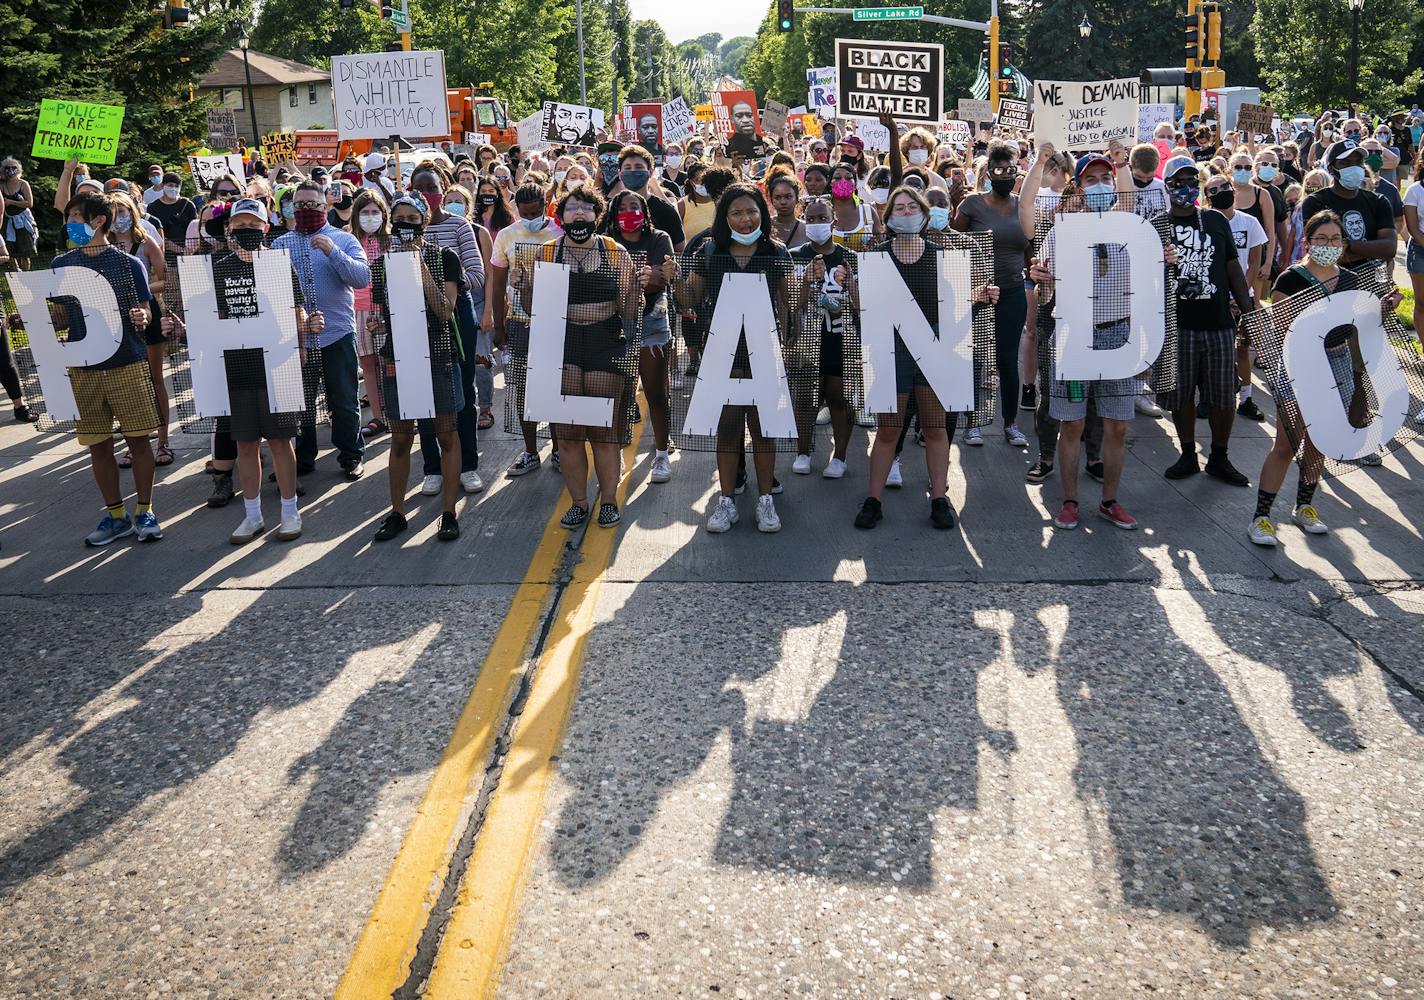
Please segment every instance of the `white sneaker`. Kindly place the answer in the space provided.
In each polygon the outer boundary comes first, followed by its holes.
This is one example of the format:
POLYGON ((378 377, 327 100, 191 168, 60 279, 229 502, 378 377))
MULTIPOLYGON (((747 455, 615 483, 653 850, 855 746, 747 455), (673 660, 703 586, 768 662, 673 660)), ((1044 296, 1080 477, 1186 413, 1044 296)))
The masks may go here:
POLYGON ((1248 537, 1252 543, 1265 547, 1276 547, 1278 543, 1275 526, 1268 517, 1257 517, 1251 524, 1248 530, 1248 537))
POLYGON ((818 412, 816 418, 816 424, 820 426, 824 426, 829 424, 831 420, 831 416, 828 407, 822 406, 818 412))
POLYGON ((230 536, 230 543, 236 545, 241 545, 249 543, 265 531, 265 523, 263 519, 259 518, 255 520, 245 517, 230 536))
POLYGON ((302 532, 302 515, 298 512, 287 517, 283 517, 280 522, 277 537, 280 541, 289 541, 298 538, 302 532))
POLYGON ((808 475, 811 470, 811 461, 809 455, 802 454, 798 454, 794 460, 792 466, 792 473, 799 475, 808 475))
POLYGON ((857 425, 863 428, 870 428, 875 427, 877 423, 875 415, 865 411, 860 411, 857 416, 857 425))
POLYGON ((439 475, 429 475, 424 477, 420 490, 421 494, 427 496, 435 496, 441 494, 443 483, 443 476, 439 475))
POLYGON ((763 495, 758 500, 756 511, 756 517, 757 527, 760 532, 767 533, 779 532, 782 526, 771 495, 763 495))
POLYGON ((1027 438, 1015 424, 1009 424, 1005 430, 1005 437, 1007 442, 1012 446, 1022 448, 1026 448, 1028 444, 1027 438))
POLYGON ((650 481, 655 484, 666 483, 671 479, 671 467, 669 457, 665 455, 655 456, 651 470, 650 481))
POLYGON ((1158 406, 1150 395, 1146 394, 1138 394, 1134 399, 1134 406, 1137 413, 1151 417, 1159 417, 1163 416, 1164 411, 1158 406))
POLYGON ((1329 532, 1328 526, 1320 519, 1316 508, 1312 505, 1304 505, 1294 509, 1291 520, 1304 531, 1309 534, 1323 535, 1329 532))
POLYGON ((897 457, 893 462, 887 477, 886 486, 893 488, 902 488, 903 482, 900 460, 897 457))
POLYGON ((484 489, 484 485, 480 477, 474 470, 460 473, 460 482, 465 493, 470 494, 475 494, 480 492, 484 489))
POLYGON ((830 479, 838 479, 844 476, 846 469, 846 464, 843 460, 832 458, 823 471, 823 478, 830 479))
POLYGON ((984 443, 981 430, 977 427, 972 427, 967 430, 965 437, 965 444, 971 446, 978 447, 982 447, 984 443))
POLYGON ((706 523, 706 529, 711 533, 722 533, 727 531, 738 521, 739 515, 733 498, 719 494, 706 523))

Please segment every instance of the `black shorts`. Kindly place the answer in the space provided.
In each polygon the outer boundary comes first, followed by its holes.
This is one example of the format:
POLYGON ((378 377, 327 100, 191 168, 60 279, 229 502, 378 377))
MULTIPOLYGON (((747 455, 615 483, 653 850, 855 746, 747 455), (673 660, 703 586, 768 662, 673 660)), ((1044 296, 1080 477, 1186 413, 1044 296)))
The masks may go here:
POLYGON ((219 434, 227 434, 237 443, 297 437, 304 412, 300 411, 276 413, 271 412, 265 374, 258 351, 226 352, 224 359, 229 389, 230 416, 218 416, 216 426, 219 434))
POLYGON ((566 329, 563 359, 563 365, 575 367, 585 372, 592 371, 620 374, 627 351, 627 343, 620 318, 615 317, 609 321, 587 325, 568 324, 566 329))

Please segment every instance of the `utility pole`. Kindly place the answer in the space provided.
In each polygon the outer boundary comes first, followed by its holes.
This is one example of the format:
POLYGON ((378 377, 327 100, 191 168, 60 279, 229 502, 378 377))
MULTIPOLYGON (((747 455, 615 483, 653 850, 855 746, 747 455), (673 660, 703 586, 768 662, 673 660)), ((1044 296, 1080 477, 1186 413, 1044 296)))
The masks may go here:
POLYGON ((989 83, 989 97, 993 111, 997 117, 1000 97, 999 72, 1000 50, 999 40, 1000 24, 997 12, 997 0, 991 0, 991 13, 988 23, 987 31, 989 43, 988 73, 989 83))
POLYGON ((583 23, 583 7, 582 0, 576 0, 576 20, 580 84, 581 104, 588 106, 586 86, 583 23))

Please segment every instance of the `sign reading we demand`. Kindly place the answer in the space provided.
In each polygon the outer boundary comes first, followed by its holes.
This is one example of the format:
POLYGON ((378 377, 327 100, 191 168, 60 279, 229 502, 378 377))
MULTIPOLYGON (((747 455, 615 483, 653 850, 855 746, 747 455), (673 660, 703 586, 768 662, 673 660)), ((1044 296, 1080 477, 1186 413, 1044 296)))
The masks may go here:
POLYGON ((444 136, 450 132, 443 50, 372 53, 337 56, 332 59, 333 97, 340 139, 377 139, 395 136, 422 138, 444 136))
POLYGON ((944 58, 942 45, 910 42, 836 39, 837 98, 839 115, 854 117, 875 117, 886 111, 899 120, 932 124, 939 122, 943 112, 943 74, 944 58))

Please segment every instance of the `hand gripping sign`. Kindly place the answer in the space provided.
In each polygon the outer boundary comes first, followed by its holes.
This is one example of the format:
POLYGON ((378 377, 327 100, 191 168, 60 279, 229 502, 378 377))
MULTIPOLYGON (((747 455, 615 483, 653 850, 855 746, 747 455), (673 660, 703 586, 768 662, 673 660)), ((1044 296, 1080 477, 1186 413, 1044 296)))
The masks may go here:
POLYGON ((123 338, 123 322, 114 288, 92 269, 78 266, 64 266, 52 269, 10 273, 7 278, 29 341, 48 415, 56 421, 77 419, 79 414, 66 369, 90 366, 104 362, 118 350, 123 338), (67 300, 76 301, 82 314, 84 336, 75 342, 62 342, 57 335, 50 309, 50 301, 67 300))

